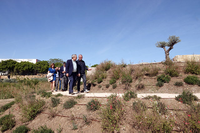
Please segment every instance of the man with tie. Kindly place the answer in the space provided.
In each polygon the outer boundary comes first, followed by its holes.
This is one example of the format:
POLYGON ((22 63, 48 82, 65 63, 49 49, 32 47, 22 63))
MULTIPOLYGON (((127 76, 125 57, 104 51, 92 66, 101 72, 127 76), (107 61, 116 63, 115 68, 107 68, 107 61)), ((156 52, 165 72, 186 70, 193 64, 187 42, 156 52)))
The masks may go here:
POLYGON ((66 75, 66 64, 67 63, 63 62, 63 66, 60 67, 60 77, 62 81, 61 85, 62 89, 62 91, 66 91, 68 87, 68 77, 66 75))
POLYGON ((70 94, 74 95, 73 91, 73 87, 76 81, 78 75, 79 78, 80 76, 80 72, 76 59, 77 61, 77 56, 78 55, 74 54, 72 55, 72 59, 67 60, 66 67, 66 75, 69 79, 70 80, 69 87, 69 94, 70 94))

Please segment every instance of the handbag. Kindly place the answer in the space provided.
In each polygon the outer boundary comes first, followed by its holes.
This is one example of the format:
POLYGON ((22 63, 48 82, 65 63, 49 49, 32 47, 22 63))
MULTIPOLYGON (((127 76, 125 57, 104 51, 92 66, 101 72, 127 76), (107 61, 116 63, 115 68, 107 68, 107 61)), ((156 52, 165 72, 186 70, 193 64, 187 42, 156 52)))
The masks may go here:
POLYGON ((48 73, 47 76, 48 82, 51 82, 53 80, 53 76, 52 75, 53 73, 48 73))

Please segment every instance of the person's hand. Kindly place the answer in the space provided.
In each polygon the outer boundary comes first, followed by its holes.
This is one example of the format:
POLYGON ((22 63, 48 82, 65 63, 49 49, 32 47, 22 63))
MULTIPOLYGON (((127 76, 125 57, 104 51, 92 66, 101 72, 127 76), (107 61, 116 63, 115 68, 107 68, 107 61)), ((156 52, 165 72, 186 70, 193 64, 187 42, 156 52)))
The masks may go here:
POLYGON ((68 77, 69 75, 67 72, 66 76, 68 77))
POLYGON ((53 73, 52 76, 54 75, 53 73))
POLYGON ((78 77, 80 77, 80 73, 79 72, 78 77))
POLYGON ((66 71, 61 72, 64 73, 66 73, 66 71))

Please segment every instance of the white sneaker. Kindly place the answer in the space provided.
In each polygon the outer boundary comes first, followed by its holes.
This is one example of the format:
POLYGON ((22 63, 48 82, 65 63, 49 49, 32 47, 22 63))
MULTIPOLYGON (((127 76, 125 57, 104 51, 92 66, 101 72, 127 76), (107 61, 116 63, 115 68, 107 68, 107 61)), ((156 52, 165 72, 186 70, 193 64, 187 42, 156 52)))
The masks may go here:
POLYGON ((89 93, 89 89, 88 91, 87 89, 83 92, 88 93, 89 93))

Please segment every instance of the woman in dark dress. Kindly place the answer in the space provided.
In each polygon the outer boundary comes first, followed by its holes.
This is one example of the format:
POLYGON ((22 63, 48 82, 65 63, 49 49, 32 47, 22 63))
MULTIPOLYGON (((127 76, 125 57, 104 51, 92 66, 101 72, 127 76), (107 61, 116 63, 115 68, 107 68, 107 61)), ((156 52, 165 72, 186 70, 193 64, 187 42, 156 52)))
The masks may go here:
POLYGON ((51 88, 52 93, 54 90, 56 78, 56 74, 55 65, 53 62, 48 70, 48 73, 52 73, 53 79, 51 82, 50 80, 51 84, 50 86, 51 88))

